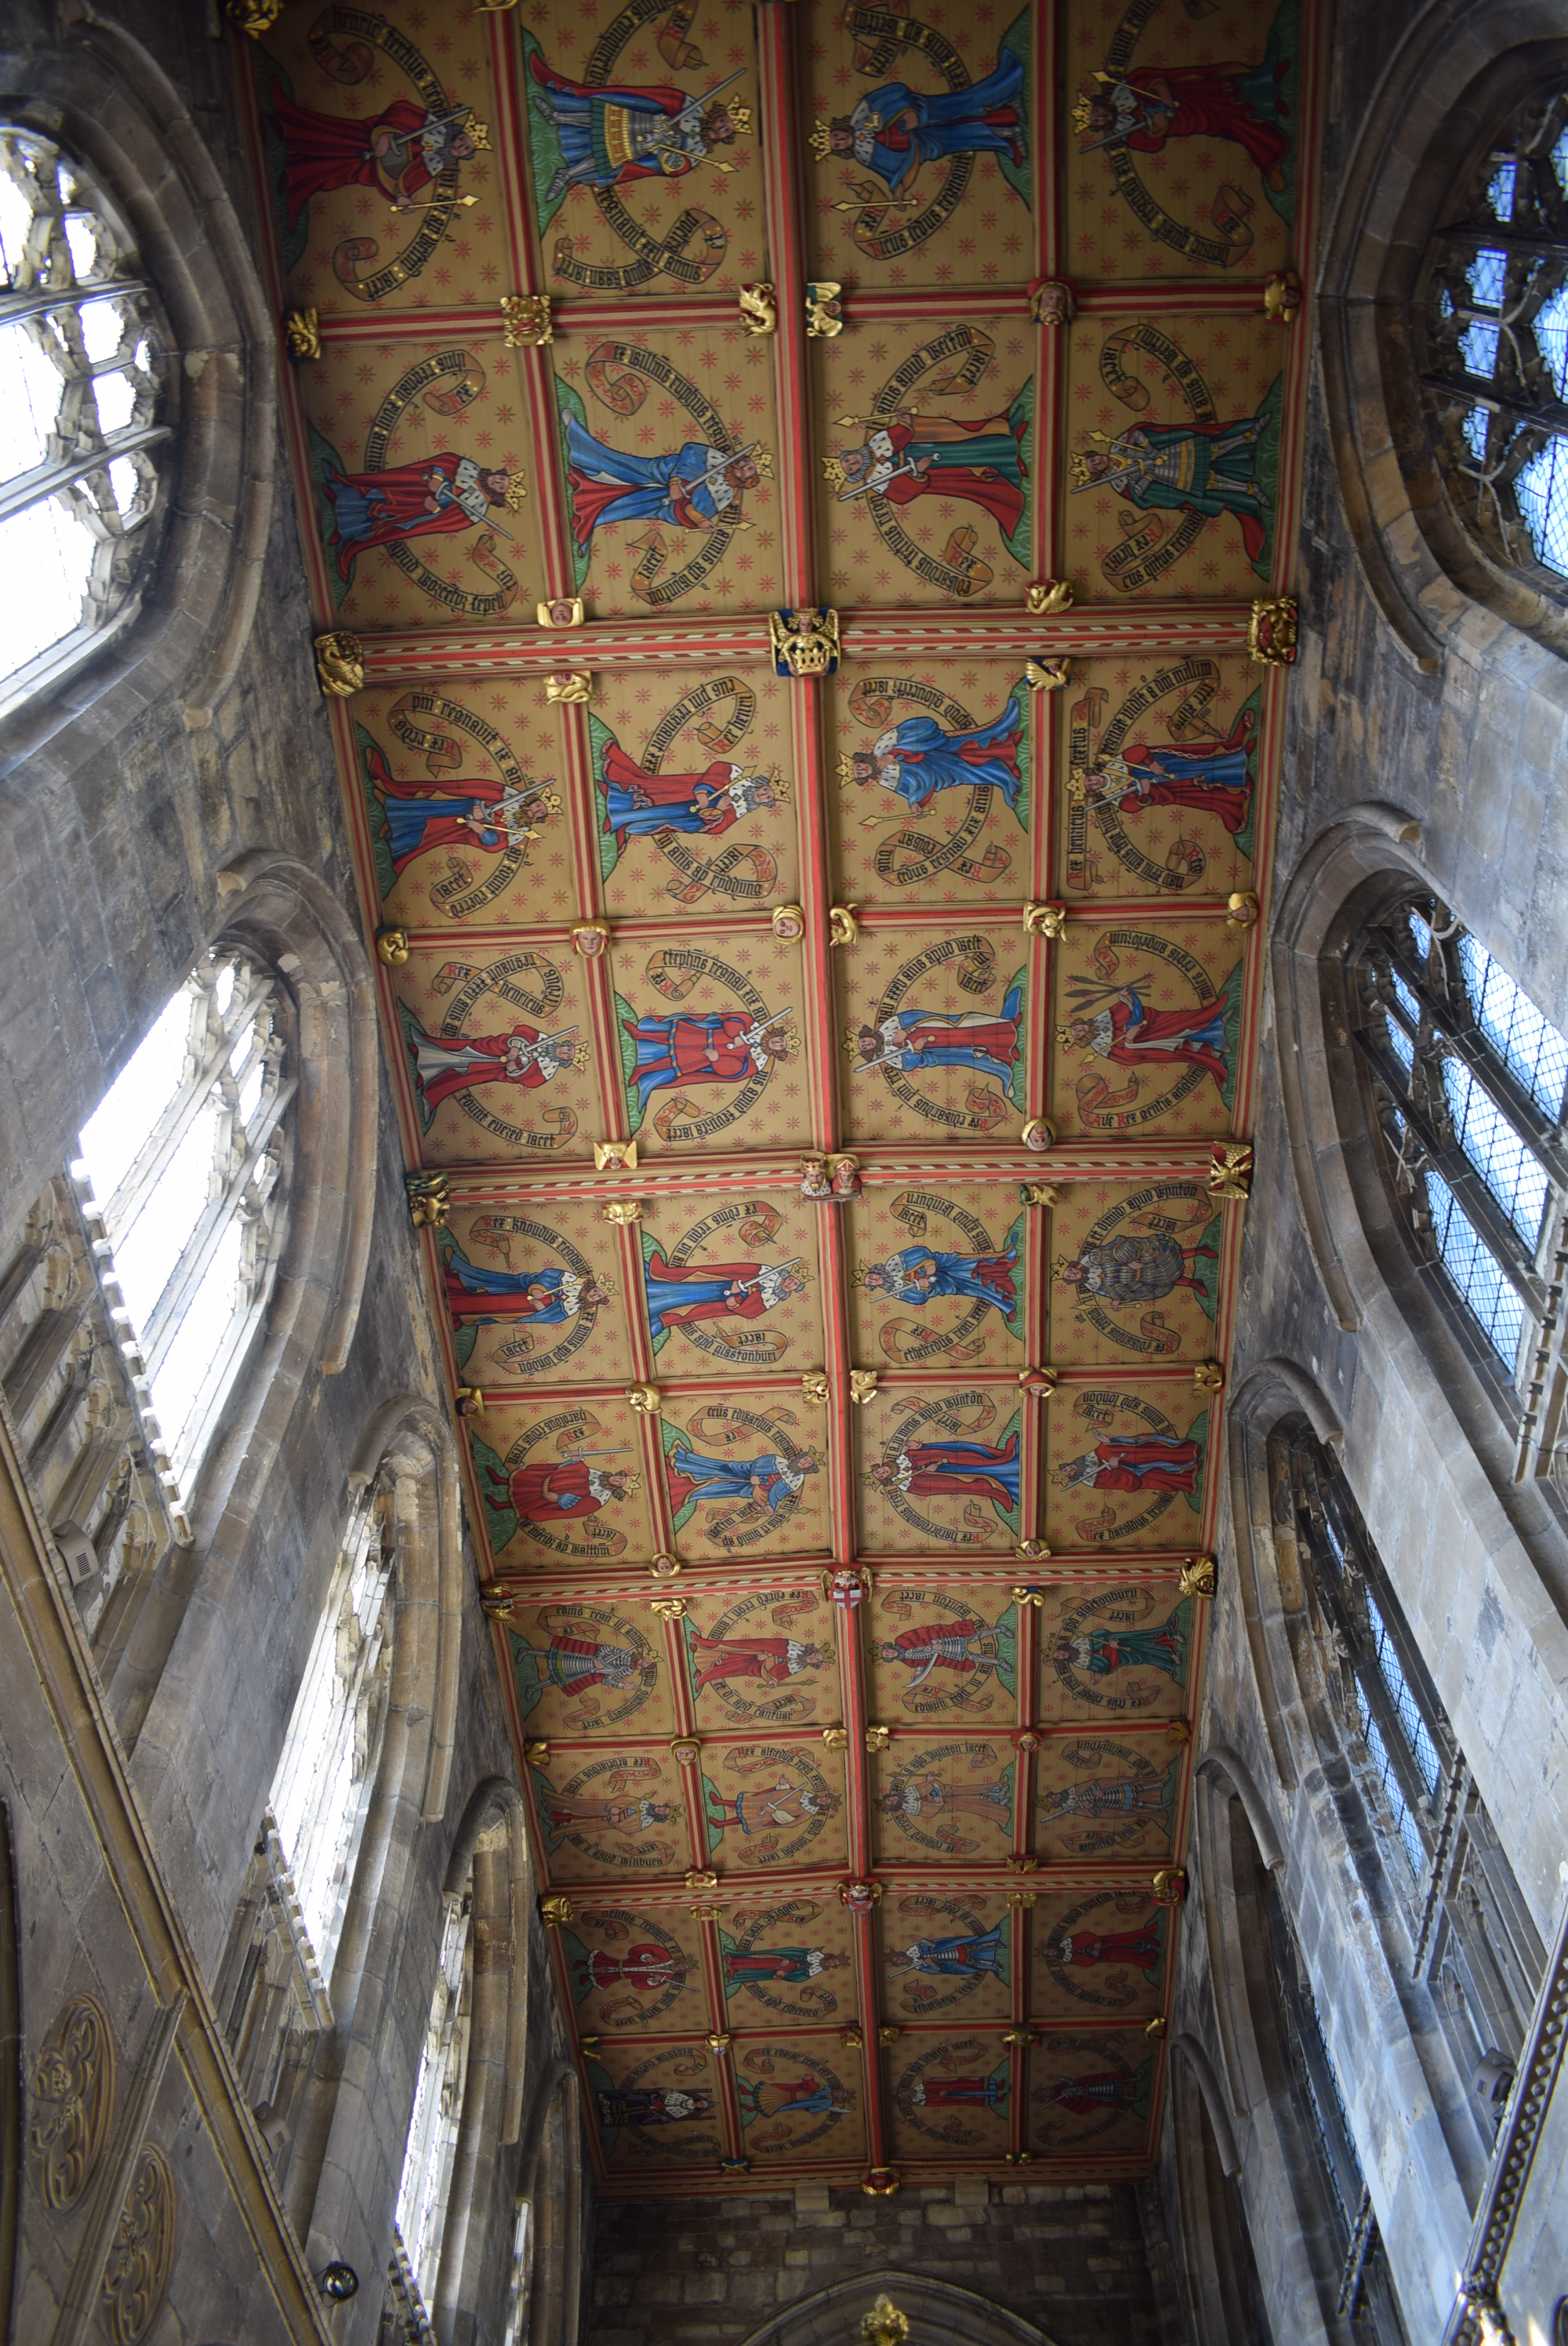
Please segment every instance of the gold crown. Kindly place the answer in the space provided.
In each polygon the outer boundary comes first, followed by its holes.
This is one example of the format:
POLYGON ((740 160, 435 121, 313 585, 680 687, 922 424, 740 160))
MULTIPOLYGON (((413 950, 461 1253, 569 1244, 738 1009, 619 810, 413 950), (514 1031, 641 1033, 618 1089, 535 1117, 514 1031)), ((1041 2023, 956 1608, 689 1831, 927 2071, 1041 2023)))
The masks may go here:
POLYGON ((1087 799, 1087 788, 1084 770, 1079 767, 1073 767, 1069 772, 1066 787, 1068 801, 1074 805, 1084 805, 1087 799))
POLYGON ((838 758, 836 770, 838 780, 841 784, 849 785, 853 781, 852 762, 849 755, 841 755, 838 758))
POLYGON ((809 134, 809 143, 818 160, 828 160, 831 151, 830 128, 819 117, 816 120, 814 130, 809 134))
POLYGON ((492 152, 490 127, 484 121, 471 115, 462 128, 463 132, 471 141, 476 152, 492 152))
POLYGON ((765 447, 755 447, 752 452, 752 460, 761 481, 770 483, 773 479, 773 453, 765 447))
POLYGON ((831 455, 821 460, 824 476, 828 484, 836 494, 840 492, 848 485, 849 478, 840 456, 831 455))
POLYGON ((784 807, 790 803, 790 784, 774 770, 766 777, 778 802, 784 807))
POLYGON ((738 136, 751 134, 754 117, 752 109, 744 104, 738 104, 719 109, 726 112, 734 125, 738 136))
POLYGON ((506 508, 513 513, 520 512, 528 494, 520 471, 513 471, 510 475, 505 502, 506 508))
POLYGON ((1074 1047, 1075 1038, 1071 1035, 1068 1025, 1059 1025, 1055 1030, 1055 1037, 1059 1049, 1069 1050, 1074 1047))
POLYGON ((1088 452, 1074 451, 1069 454, 1069 468, 1074 488, 1083 489, 1095 484, 1095 479, 1088 468, 1088 452))
POLYGON ((1086 94, 1080 94, 1073 107, 1072 121, 1074 133, 1081 136, 1086 134, 1091 128, 1090 119, 1091 100, 1086 94))

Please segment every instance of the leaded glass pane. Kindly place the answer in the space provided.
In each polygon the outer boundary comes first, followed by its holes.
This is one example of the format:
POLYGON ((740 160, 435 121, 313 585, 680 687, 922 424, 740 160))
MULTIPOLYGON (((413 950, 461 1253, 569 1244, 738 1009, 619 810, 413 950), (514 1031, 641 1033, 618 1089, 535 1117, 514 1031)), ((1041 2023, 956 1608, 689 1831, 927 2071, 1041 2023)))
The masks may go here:
POLYGON ((1523 1305, 1498 1262, 1441 1176, 1430 1168, 1421 1175, 1438 1253, 1454 1287, 1512 1375, 1523 1325, 1523 1305))
POLYGON ((1442 1081, 1458 1144, 1480 1174, 1532 1255, 1537 1245, 1548 1189, 1546 1172, 1466 1066, 1451 1056, 1442 1061, 1442 1081))
POLYGON ((1562 1114, 1565 1085, 1568 1081, 1568 1040, 1546 1020, 1492 955, 1469 933, 1461 933, 1457 944, 1471 1010, 1482 1035, 1544 1117, 1555 1123, 1562 1114))

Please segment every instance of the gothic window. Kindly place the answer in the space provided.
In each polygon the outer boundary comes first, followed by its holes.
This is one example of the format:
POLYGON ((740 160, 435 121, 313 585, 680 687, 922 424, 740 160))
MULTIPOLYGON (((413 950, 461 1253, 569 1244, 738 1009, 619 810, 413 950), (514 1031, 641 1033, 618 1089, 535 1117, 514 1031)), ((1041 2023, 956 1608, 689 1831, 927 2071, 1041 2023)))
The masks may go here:
POLYGON ((290 1003, 280 981, 238 949, 219 946, 203 956, 81 1131, 79 1158, 73 1168, 110 1306, 131 1364, 155 1460, 172 1492, 188 1491, 270 1300, 287 1224, 290 1103, 297 1083, 288 1067, 290 1003))
POLYGON ((1309 1589, 1349 1747, 1388 1853, 1389 1875, 1408 1912, 1417 1974, 1430 1984, 1457 2066, 1489 2119, 1500 2116, 1544 1967, 1545 1952, 1439 1698, 1404 1623, 1397 1601, 1343 1479, 1315 1443, 1296 1446, 1293 1465, 1309 1589))
POLYGON ((1452 207, 1453 218, 1434 238, 1428 258, 1423 379, 1455 495, 1467 520, 1492 552, 1562 593, 1568 585, 1568 90, 1540 94, 1504 124, 1452 207))
POLYGON ((386 1608, 391 1574, 384 1498, 358 1512, 337 1563, 292 1713, 231 1933, 216 1997, 243 2087, 277 2157, 290 2138, 294 2105, 316 2035, 332 2021, 330 1982, 379 1758, 386 1714, 391 1658, 386 1608))
POLYGON ((396 2240, 406 2263, 416 2309, 426 2315, 433 2304, 466 2077, 472 2002, 472 1870, 468 1887, 445 1902, 438 1970, 420 2061, 396 2207, 396 2240))
POLYGON ((171 434, 161 415, 159 336, 131 242, 81 166, 35 131, 0 124, 0 566, 5 623, 0 651, 0 710, 52 682, 135 605, 158 512, 162 447, 171 434))
POLYGON ((1540 1013, 1476 938, 1429 897, 1400 904, 1363 933, 1351 994, 1355 1038, 1373 1075, 1388 1168, 1419 1260, 1439 1283, 1517 1435, 1519 1474, 1552 1469, 1564 1402, 1560 1331, 1564 1210, 1568 1171, 1562 1147, 1568 1042, 1540 1013))

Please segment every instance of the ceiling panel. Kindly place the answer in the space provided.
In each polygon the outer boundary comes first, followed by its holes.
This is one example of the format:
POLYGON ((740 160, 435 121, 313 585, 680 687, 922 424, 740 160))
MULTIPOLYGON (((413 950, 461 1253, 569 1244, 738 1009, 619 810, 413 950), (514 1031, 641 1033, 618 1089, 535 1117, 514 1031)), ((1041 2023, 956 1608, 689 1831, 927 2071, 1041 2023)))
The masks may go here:
POLYGON ((1288 668, 1255 658, 1255 605, 1289 591, 1308 345, 1264 280, 1310 251, 1319 97, 1316 29, 1295 7, 865 6, 819 0, 632 0, 625 6, 285 10, 247 56, 257 176, 280 312, 298 311, 289 416, 316 629, 336 632, 331 707, 411 1186, 463 1438, 469 1520, 604 2191, 658 2196, 822 2177, 881 2189, 1023 2163, 1065 2181, 1147 2169, 1164 2081, 1263 975, 1259 951, 1288 668), (828 610, 814 662, 780 652, 775 620, 828 610))

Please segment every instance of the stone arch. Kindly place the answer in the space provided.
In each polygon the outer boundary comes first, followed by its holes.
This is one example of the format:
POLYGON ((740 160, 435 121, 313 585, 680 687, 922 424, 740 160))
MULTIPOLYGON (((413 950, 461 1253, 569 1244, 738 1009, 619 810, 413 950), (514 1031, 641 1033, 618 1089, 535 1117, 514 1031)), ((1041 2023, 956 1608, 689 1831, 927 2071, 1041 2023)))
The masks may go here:
POLYGON ((998 2304, 972 2291, 932 2277, 892 2270, 884 2270, 857 2276, 800 2300, 751 2332, 740 2346, 853 2346, 861 2315, 871 2310, 877 2295, 886 2292, 909 2318, 911 2334, 925 2346, 1054 2346, 1047 2333, 998 2304))
MULTIPOLYGON (((363 1290, 374 1214, 380 1063, 370 963, 350 912, 306 866, 281 852, 256 851, 223 875, 224 915, 217 933, 255 952, 282 973, 295 1003, 297 1068, 289 1229, 263 1326, 239 1369, 189 1501, 194 1545, 166 1556, 136 1600, 133 1621, 123 1631, 126 1697, 139 1727, 158 1705, 160 1682, 178 1637, 218 1636, 218 1620, 188 1628, 188 1603, 199 1584, 209 1593, 246 1574, 255 1542, 258 1501, 286 1447, 298 1408, 319 1373, 336 1374, 347 1362, 363 1290)), ((177 1747, 188 1730, 181 1696, 182 1713, 168 1723, 169 1740, 177 1747)), ((454 1463, 450 1515, 457 1511, 454 1463)))
POLYGON ((1552 0, 1520 0, 1502 10, 1490 0, 1462 0, 1454 7, 1428 6, 1391 56, 1339 180, 1339 198, 1324 241, 1317 299, 1325 397, 1348 521, 1373 596, 1406 656, 1425 673, 1439 668, 1445 648, 1495 647, 1497 620, 1561 657, 1568 654, 1568 607, 1488 554, 1461 519, 1430 443, 1419 393, 1410 314, 1429 237, 1455 181, 1481 156, 1496 125, 1541 82, 1568 74, 1568 40, 1552 0))
POLYGON ((521 2140, 515 2198, 530 2207, 532 2231, 528 2303, 524 2334, 527 2346, 572 2346, 578 2333, 582 2299, 585 2208, 585 2168, 578 2078, 571 2062, 557 2057, 545 2066, 536 2084, 521 2140))
POLYGON ((79 0, 54 11, 57 37, 12 48, 6 94, 15 118, 43 130, 84 158, 127 219, 174 340, 169 390, 177 436, 164 537, 144 590, 63 683, 27 700, 0 729, 0 776, 26 764, 29 791, 45 773, 64 774, 110 740, 151 700, 175 692, 191 728, 206 727, 234 677, 253 624, 274 500, 277 411, 277 338, 259 274, 229 195, 175 87, 138 40, 79 0))
MULTIPOLYGON (((365 2158, 392 2156, 389 2187, 395 2190, 397 2153, 387 2139, 378 2060, 408 1918, 413 1855, 422 1823, 439 1819, 444 1808, 454 1722, 463 1587, 454 1438, 441 1413, 421 1395, 402 1394, 385 1402, 368 1425, 349 1469, 350 1486, 362 1493, 390 1484, 398 1562, 386 1726, 331 1980, 333 2025, 321 2042, 284 2181, 285 2204, 316 2268, 339 2255, 362 2271, 380 2263, 382 2246, 363 2239, 364 2207, 378 2200, 365 2187, 365 2158)), ((476 1837, 494 1792, 489 1779, 471 1829, 476 1837)))
POLYGON ((499 2189, 500 2153, 517 2135, 510 2120, 522 2097, 521 2054, 526 2036, 530 1879, 521 1793, 506 1780, 491 1776, 474 1787, 458 1825, 443 1887, 447 1898, 459 1894, 472 1867, 473 1993, 466 2076, 432 2316, 443 2341, 463 2346, 481 2332, 483 2312, 506 2267, 511 2238, 504 2221, 513 2199, 499 2189))
POLYGON ((1239 2188, 1240 2161, 1221 2090, 1202 2045, 1186 2033, 1173 2040, 1171 2076, 1172 2130, 1182 2154, 1174 2163, 1176 2202, 1186 2253, 1181 2261, 1189 2310, 1199 2346, 1269 2346, 1270 2333, 1261 2308, 1261 2288, 1239 2188))

